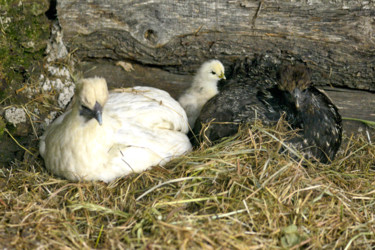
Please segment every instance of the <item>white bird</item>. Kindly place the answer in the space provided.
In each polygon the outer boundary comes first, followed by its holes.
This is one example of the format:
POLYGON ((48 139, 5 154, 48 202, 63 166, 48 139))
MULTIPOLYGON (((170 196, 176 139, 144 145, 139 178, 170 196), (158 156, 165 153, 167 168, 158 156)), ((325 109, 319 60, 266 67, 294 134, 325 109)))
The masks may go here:
POLYGON ((71 109, 56 119, 46 130, 40 141, 40 153, 44 160, 47 168, 56 175, 61 176, 73 181, 82 180, 100 180, 107 182, 134 172, 141 172, 155 165, 163 165, 172 158, 183 154, 191 149, 191 145, 186 134, 189 130, 186 114, 182 107, 165 91, 149 87, 137 87, 119 90, 108 93, 107 82, 102 78, 89 78, 82 80, 75 97, 75 101, 71 109))
POLYGON ((191 87, 186 90, 180 97, 178 101, 185 110, 188 118, 190 127, 193 128, 196 120, 199 115, 202 108, 205 103, 214 96, 218 93, 218 89, 217 84, 220 79, 225 79, 225 72, 223 64, 218 60, 210 60, 202 64, 202 65, 197 72, 192 83, 191 87))

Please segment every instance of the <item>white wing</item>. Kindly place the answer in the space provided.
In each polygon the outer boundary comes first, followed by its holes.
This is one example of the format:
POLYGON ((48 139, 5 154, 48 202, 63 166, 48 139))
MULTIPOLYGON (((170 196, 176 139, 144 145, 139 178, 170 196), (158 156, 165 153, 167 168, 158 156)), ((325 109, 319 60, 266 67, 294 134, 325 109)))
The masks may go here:
POLYGON ((114 142, 110 150, 112 171, 122 173, 121 175, 127 174, 133 172, 140 172, 152 166, 166 163, 172 158, 187 152, 191 149, 191 144, 186 134, 188 131, 188 122, 185 112, 178 102, 173 99, 167 92, 150 87, 137 87, 130 89, 126 89, 111 93, 108 101, 103 112, 110 121, 110 122, 103 121, 104 124, 119 124, 113 138, 114 142))
MULTIPOLYGON (((125 89, 120 92, 112 92, 106 105, 104 112, 116 119, 119 119, 128 123, 134 124, 151 129, 165 129, 179 131, 186 133, 188 132, 188 126, 186 114, 185 112, 178 102, 173 99, 167 92, 150 87, 133 87, 135 88, 125 89)), ((127 124, 123 124, 126 129, 127 124)))

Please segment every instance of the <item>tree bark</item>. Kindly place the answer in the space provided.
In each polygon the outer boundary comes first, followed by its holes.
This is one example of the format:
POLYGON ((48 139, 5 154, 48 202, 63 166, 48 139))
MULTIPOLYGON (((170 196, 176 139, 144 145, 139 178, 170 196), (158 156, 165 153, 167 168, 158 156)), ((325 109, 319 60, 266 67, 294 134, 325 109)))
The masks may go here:
POLYGON ((218 58, 228 65, 236 57, 247 56, 251 57, 256 53, 268 53, 283 59, 298 56, 314 70, 313 78, 321 85, 330 85, 375 91, 375 3, 371 1, 348 0, 336 1, 312 0, 301 1, 279 0, 211 0, 207 1, 193 0, 188 1, 162 0, 124 0, 110 1, 94 0, 90 1, 78 0, 60 0, 57 6, 58 18, 63 29, 65 42, 71 50, 77 49, 76 53, 83 60, 104 58, 116 60, 129 60, 148 65, 157 66, 173 72, 192 72, 207 58, 218 58))

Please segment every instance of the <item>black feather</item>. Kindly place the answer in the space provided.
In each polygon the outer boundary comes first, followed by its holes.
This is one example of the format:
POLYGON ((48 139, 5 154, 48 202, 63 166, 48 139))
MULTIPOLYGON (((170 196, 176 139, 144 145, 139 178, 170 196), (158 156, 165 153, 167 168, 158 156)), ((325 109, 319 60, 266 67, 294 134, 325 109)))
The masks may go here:
POLYGON ((313 158, 325 163, 333 159, 341 144, 342 128, 342 120, 337 108, 326 95, 311 85, 310 74, 304 65, 282 67, 273 58, 258 57, 252 61, 247 58, 236 62, 230 69, 230 78, 227 84, 221 89, 220 93, 207 102, 197 120, 193 131, 196 135, 200 133, 203 124, 211 123, 205 131, 205 137, 212 141, 235 134, 238 130, 240 124, 251 123, 258 119, 266 125, 273 125, 283 116, 293 129, 299 129, 299 135, 288 142, 298 149, 305 153, 306 157, 313 158))

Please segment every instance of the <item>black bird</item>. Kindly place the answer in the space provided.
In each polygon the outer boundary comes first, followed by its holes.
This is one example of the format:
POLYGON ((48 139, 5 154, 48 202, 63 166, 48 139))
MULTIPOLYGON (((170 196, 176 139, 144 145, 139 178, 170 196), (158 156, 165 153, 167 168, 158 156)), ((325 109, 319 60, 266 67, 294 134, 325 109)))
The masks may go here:
POLYGON ((303 64, 280 66, 280 62, 275 62, 263 58, 257 58, 252 61, 248 59, 236 62, 229 81, 227 85, 223 87, 219 94, 209 100, 203 108, 195 124, 194 133, 199 134, 203 124, 211 123, 205 130, 204 136, 213 142, 221 138, 236 134, 240 124, 251 123, 258 119, 266 125, 273 125, 283 116, 290 125, 291 129, 298 129, 298 135, 287 142, 302 152, 306 158, 317 160, 323 163, 333 160, 341 144, 342 136, 342 120, 337 108, 325 94, 311 85, 310 72, 303 64))

